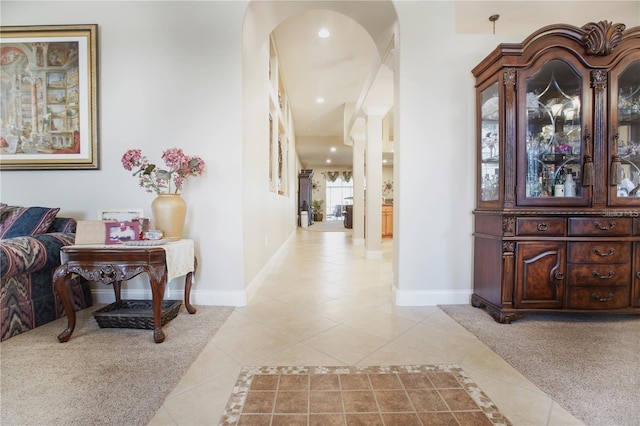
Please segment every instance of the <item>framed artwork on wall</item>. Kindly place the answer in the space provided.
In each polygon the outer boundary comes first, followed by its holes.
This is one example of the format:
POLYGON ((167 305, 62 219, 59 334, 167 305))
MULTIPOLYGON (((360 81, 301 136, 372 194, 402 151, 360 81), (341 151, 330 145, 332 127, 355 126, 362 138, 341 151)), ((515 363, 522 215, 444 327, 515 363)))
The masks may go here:
POLYGON ((97 24, 83 25, 35 26, 0 26, 0 170, 99 169, 98 110, 97 24))

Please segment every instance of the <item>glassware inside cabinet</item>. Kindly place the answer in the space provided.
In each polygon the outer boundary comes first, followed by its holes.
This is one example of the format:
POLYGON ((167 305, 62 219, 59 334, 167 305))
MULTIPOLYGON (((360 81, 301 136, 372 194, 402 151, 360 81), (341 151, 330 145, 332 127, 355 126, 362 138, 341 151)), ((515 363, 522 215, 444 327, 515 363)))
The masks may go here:
POLYGON ((561 60, 555 59, 549 61, 534 75, 526 79, 526 151, 527 167, 525 173, 526 197, 582 197, 581 173, 582 169, 581 120, 582 79, 568 64, 561 60))
POLYGON ((618 99, 617 148, 621 163, 622 175, 616 191, 617 197, 640 197, 640 60, 631 63, 618 79, 618 99))
POLYGON ((481 92, 481 126, 480 130, 481 146, 481 175, 482 179, 481 196, 481 201, 493 201, 499 199, 499 162, 500 154, 499 131, 499 112, 500 104, 499 102, 498 83, 496 82, 481 92))

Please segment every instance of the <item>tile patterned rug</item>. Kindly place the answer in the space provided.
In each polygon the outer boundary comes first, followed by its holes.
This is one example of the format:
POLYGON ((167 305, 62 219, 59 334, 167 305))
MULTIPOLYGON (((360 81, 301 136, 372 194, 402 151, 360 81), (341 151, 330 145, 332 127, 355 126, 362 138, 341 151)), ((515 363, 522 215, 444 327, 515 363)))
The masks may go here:
POLYGON ((397 425, 407 426, 414 425, 511 425, 494 404, 458 365, 410 365, 406 366, 336 367, 243 367, 219 424, 224 425, 290 425, 350 425, 382 426, 397 425))

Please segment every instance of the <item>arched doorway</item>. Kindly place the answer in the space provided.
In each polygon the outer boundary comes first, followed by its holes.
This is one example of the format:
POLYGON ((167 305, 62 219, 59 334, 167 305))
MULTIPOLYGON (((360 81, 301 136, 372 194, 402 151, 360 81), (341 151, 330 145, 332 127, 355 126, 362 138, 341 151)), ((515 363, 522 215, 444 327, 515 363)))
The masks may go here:
MULTIPOLYGON (((280 24, 301 14, 322 10, 343 15, 357 23, 369 36, 377 53, 378 66, 382 66, 383 61, 395 55, 389 55, 389 50, 397 34, 397 17, 392 1, 352 2, 267 2, 253 1, 248 4, 243 27, 243 52, 244 108, 244 151, 253 155, 269 155, 264 147, 268 146, 268 108, 264 99, 268 97, 264 73, 269 61, 269 43, 270 35, 280 24)), ((250 198, 249 194, 256 194, 256 186, 264 185, 261 179, 269 172, 265 170, 248 170, 243 176, 252 176, 256 179, 247 179, 243 184, 246 193, 244 197, 245 211, 267 210, 265 216, 269 215, 270 211, 277 212, 287 211, 284 227, 296 222, 297 208, 295 201, 286 201, 267 196, 250 198)), ((245 246, 250 245, 254 247, 272 239, 260 234, 260 229, 273 228, 273 223, 263 218, 253 219, 245 218, 245 246)), ((361 82, 362 87, 370 88, 374 82, 376 73, 371 72, 369 78, 361 82)), ((299 164, 290 168, 291 178, 290 188, 296 186, 293 174, 303 166, 299 164)), ((345 126, 355 125, 357 116, 345 117, 345 126)), ((362 108, 364 99, 358 99, 350 107, 356 110, 362 108)), ((399 236, 394 235, 394 246, 399 236)), ((267 249, 264 257, 270 257, 267 249)), ((295 158, 290 162, 295 165, 295 158)), ((400 165, 396 161, 395 168, 400 165)), ((245 259, 251 258, 245 254, 245 259)), ((391 129, 398 127, 392 125, 391 129)))

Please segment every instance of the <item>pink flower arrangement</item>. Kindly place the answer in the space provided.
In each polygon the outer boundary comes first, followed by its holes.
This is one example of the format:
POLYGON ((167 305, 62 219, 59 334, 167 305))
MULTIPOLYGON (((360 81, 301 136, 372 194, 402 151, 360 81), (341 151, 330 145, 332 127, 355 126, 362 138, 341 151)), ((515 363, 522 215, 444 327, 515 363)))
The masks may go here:
POLYGON ((167 169, 162 169, 152 163, 150 163, 146 157, 142 155, 141 150, 137 149, 128 150, 123 156, 121 161, 125 170, 134 171, 132 176, 138 176, 140 187, 145 188, 147 192, 159 194, 164 193, 179 193, 182 189, 186 177, 193 176, 201 176, 205 169, 205 163, 199 156, 186 156, 180 148, 171 148, 163 152, 161 157, 164 161, 167 169))

